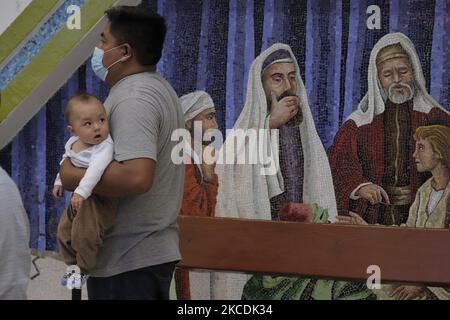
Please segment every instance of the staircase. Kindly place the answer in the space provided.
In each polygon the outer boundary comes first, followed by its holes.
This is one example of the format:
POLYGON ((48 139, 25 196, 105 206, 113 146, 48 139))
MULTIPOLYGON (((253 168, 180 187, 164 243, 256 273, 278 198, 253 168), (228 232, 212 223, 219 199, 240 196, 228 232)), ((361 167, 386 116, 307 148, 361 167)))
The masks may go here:
POLYGON ((17 18, 0 37, 0 150, 6 146, 11 140, 69 78, 77 68, 85 62, 91 54, 99 39, 100 34, 105 22, 104 12, 110 7, 118 5, 138 5, 141 0, 33 0, 30 4, 17 18), (69 28, 68 21, 75 12, 74 8, 79 10, 80 28, 69 28))

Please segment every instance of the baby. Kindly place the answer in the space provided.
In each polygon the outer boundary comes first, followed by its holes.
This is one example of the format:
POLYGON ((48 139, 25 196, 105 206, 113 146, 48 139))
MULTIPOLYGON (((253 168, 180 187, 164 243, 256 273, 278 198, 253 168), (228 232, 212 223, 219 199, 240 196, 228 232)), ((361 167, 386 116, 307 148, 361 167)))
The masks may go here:
MULTIPOLYGON (((104 199, 91 193, 101 178, 105 170, 113 158, 114 149, 113 142, 109 134, 108 118, 104 106, 96 97, 85 93, 81 93, 71 98, 66 106, 65 114, 68 125, 68 129, 72 135, 65 145, 65 153, 61 162, 68 157, 75 167, 88 168, 78 186, 73 193, 69 207, 64 211, 58 226, 57 236, 63 258, 67 265, 78 265, 82 273, 86 274, 91 269, 95 267, 97 251, 102 242, 102 237, 106 229, 113 224, 116 211, 116 201, 110 198, 104 199)), ((54 185, 53 194, 56 199, 62 197, 64 190, 58 173, 54 185)))

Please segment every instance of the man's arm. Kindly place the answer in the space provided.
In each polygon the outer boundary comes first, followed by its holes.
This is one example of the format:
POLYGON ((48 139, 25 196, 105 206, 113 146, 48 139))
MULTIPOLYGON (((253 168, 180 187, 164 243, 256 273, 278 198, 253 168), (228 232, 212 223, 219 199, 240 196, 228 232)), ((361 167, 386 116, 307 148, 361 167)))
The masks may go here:
POLYGON ((104 142, 96 146, 89 162, 89 166, 85 172, 84 176, 78 185, 74 192, 76 193, 84 199, 86 199, 90 196, 93 191, 95 187, 99 182, 109 164, 112 162, 114 154, 114 149, 112 141, 104 141, 104 142))
MULTIPOLYGON (((99 182, 92 192, 101 196, 114 197, 130 196, 143 194, 151 189, 153 181, 156 162, 148 158, 139 158, 120 162, 114 161, 108 166, 99 182)), ((67 158, 61 165, 60 175, 64 188, 71 191, 75 190, 83 177, 86 169, 74 167, 67 158)))

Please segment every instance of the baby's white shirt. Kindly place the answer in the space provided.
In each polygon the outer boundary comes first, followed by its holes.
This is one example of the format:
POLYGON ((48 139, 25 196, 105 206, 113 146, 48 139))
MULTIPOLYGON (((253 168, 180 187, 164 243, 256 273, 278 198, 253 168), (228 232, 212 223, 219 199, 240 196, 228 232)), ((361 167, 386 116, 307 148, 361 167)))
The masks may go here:
MULTIPOLYGON (((77 153, 72 150, 72 145, 79 140, 79 136, 72 136, 67 142, 65 146, 65 152, 60 163, 61 165, 65 158, 69 158, 74 166, 87 169, 83 178, 74 192, 86 199, 92 194, 92 191, 103 175, 104 171, 113 159, 114 149, 113 140, 109 134, 107 138, 99 144, 90 147, 77 153)), ((54 185, 63 186, 58 173, 54 185)))

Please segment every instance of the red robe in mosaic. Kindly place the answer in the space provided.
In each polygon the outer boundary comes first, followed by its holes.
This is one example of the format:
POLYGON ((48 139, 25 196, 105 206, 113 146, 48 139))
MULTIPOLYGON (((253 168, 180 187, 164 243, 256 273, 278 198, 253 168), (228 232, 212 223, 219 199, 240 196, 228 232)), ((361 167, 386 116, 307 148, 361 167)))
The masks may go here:
MULTIPOLYGON (((349 210, 358 213, 369 223, 377 223, 379 219, 380 204, 372 206, 366 199, 351 200, 350 195, 360 184, 371 182, 383 187, 383 178, 385 174, 385 121, 384 114, 380 114, 373 119, 372 123, 362 126, 358 128, 353 120, 346 121, 336 135, 333 146, 329 149, 329 157, 335 190, 338 211, 338 215, 348 215, 349 210)), ((450 125, 450 116, 440 109, 435 107, 427 114, 411 110, 410 123, 410 138, 413 142, 413 134, 418 126, 436 123, 450 125)), ((427 177, 417 172, 413 158, 414 146, 406 157, 408 162, 409 182, 411 190, 410 203, 414 201, 417 190, 427 177)))
MULTIPOLYGON (((194 216, 213 217, 215 209, 218 185, 218 180, 216 174, 211 182, 202 181, 199 169, 195 164, 185 164, 185 180, 182 206, 180 214, 185 215, 194 216)), ((180 300, 191 300, 189 278, 189 272, 184 270, 177 269, 175 273, 175 277, 177 297, 180 300)))

